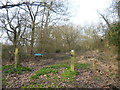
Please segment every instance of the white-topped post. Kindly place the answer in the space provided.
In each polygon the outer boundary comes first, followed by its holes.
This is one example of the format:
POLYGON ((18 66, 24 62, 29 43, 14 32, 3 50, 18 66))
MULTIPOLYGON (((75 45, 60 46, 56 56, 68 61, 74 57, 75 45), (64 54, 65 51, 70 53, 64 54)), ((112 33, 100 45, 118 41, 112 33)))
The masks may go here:
POLYGON ((72 49, 70 53, 71 55, 71 71, 74 71, 74 65, 75 55, 75 51, 73 50, 72 49))

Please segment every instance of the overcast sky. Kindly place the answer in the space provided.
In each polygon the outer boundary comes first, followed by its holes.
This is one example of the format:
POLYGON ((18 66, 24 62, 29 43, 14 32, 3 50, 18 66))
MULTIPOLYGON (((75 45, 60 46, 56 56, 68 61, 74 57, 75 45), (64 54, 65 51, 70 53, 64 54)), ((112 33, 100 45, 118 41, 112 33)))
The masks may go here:
MULTIPOLYGON (((93 24, 99 22, 99 20, 100 16, 98 15, 97 11, 103 12, 105 9, 109 7, 111 2, 113 1, 111 0, 66 0, 70 3, 71 3, 70 9, 71 9, 73 13, 73 17, 70 19, 70 23, 71 22, 77 25, 78 25, 93 24)), ((21 1, 25 1, 23 0, 10 0, 15 3, 21 1)), ((1 1, 5 1, 7 0, 3 0, 1 1)))
POLYGON ((72 0, 74 4, 73 8, 76 7, 77 7, 75 11, 75 13, 74 17, 72 17, 70 21, 75 24, 80 25, 78 24, 82 25, 89 24, 93 24, 99 22, 99 20, 100 16, 98 15, 97 11, 103 12, 105 9, 109 7, 111 2, 113 1, 111 0, 72 0))
MULTIPOLYGON (((73 17, 71 17, 70 22, 75 24, 77 25, 81 25, 81 26, 85 25, 83 26, 88 25, 95 24, 99 22, 100 18, 100 17, 97 12, 98 11, 102 12, 107 8, 109 7, 112 1, 113 0, 68 0, 69 3, 72 3, 71 7, 70 5, 71 10, 73 13, 73 17)), ((18 1, 19 0, 10 0, 14 2, 14 3, 18 1)), ((4 1, 6 0, 2 0, 4 1)))

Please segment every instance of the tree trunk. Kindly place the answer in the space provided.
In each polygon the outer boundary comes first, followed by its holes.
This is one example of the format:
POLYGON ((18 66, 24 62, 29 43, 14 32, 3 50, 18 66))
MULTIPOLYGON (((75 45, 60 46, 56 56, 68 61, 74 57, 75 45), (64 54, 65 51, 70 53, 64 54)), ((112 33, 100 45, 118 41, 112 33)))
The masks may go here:
POLYGON ((43 13, 41 24, 39 34, 38 46, 38 50, 42 52, 43 52, 43 39, 42 41, 43 37, 43 29, 44 17, 44 13, 46 9, 45 8, 44 6, 43 13))
POLYGON ((34 50, 34 36, 35 28, 35 24, 33 20, 32 25, 32 29, 31 42, 31 56, 33 54, 34 50))

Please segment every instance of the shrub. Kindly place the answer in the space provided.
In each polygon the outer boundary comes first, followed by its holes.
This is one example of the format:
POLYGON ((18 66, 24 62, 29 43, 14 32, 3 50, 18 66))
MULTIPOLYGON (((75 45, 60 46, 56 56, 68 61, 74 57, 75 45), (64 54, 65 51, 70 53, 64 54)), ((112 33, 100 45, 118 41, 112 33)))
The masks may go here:
POLYGON ((60 49, 56 49, 56 53, 60 53, 62 51, 60 49))

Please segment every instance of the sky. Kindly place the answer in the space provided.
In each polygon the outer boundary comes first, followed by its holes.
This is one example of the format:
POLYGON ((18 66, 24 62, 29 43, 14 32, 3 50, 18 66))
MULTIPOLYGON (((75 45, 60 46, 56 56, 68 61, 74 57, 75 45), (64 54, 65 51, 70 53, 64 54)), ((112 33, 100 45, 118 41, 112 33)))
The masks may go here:
POLYGON ((73 8, 77 7, 76 8, 74 14, 75 12, 74 16, 70 19, 70 23, 71 22, 77 25, 81 25, 92 24, 100 22, 99 21, 100 16, 99 15, 97 12, 97 11, 102 12, 107 8, 109 7, 112 0, 71 0, 73 3, 73 8))
MULTIPOLYGON (((87 25, 92 24, 99 22, 99 18, 100 18, 99 14, 96 12, 98 11, 102 12, 107 8, 109 7, 111 2, 113 1, 111 0, 66 0, 70 3, 71 3, 72 6, 70 6, 71 12, 72 10, 73 15, 70 19, 70 23, 71 22, 77 25, 84 25, 89 24, 87 25)), ((23 0, 10 0, 15 3, 19 1, 25 1, 23 0)), ((51 1, 55 1, 53 0, 51 0, 51 1)), ((2 0, 5 1, 7 0, 2 0)), ((36 1, 38 0, 34 0, 36 1)), ((48 0, 46 0, 48 1, 50 1, 48 0)))
MULTIPOLYGON (((73 14, 73 16, 71 17, 69 22, 73 23, 73 24, 82 26, 94 24, 98 23, 100 21, 100 17, 98 13, 96 12, 98 11, 102 12, 107 8, 109 7, 111 2, 113 1, 111 0, 68 0, 68 3, 69 1, 72 5, 70 7, 73 14)), ((12 0, 13 2, 18 0, 12 0)))

